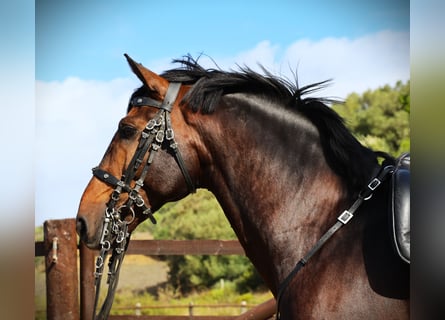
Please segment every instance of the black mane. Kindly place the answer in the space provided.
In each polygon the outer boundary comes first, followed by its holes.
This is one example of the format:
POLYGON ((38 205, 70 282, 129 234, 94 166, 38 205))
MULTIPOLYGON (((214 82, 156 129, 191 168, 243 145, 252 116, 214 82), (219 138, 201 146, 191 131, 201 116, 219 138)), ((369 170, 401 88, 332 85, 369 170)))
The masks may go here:
POLYGON ((345 179, 350 191, 355 193, 363 188, 372 174, 372 170, 377 163, 376 155, 373 151, 361 145, 345 126, 342 118, 325 104, 329 102, 336 102, 330 99, 306 97, 306 95, 324 87, 328 81, 324 81, 299 88, 298 81, 294 84, 287 80, 274 76, 263 68, 264 76, 248 68, 240 68, 240 71, 223 71, 219 69, 205 69, 195 60, 188 55, 184 59, 174 60, 175 63, 180 63, 181 67, 167 71, 160 75, 169 81, 178 82, 192 86, 181 102, 186 104, 195 112, 210 113, 214 111, 223 95, 231 93, 247 93, 258 94, 278 102, 286 108, 293 108, 311 121, 319 130, 324 153, 329 165, 339 175, 345 179))
MULTIPOLYGON (((188 104, 194 112, 212 113, 217 106, 220 98, 226 94, 243 92, 247 93, 260 94, 274 100, 287 107, 294 107, 296 101, 304 103, 315 100, 311 98, 302 99, 303 96, 322 88, 330 81, 324 81, 299 88, 297 83, 294 84, 285 79, 274 76, 264 68, 262 68, 265 75, 260 74, 246 67, 240 67, 240 72, 230 71, 225 71, 218 69, 205 69, 195 60, 188 55, 183 59, 177 59, 172 61, 175 63, 180 63, 182 67, 166 71, 160 75, 170 81, 179 82, 188 85, 193 85, 181 102, 188 104)), ((337 102, 331 99, 319 98, 318 101, 325 103, 337 102)))

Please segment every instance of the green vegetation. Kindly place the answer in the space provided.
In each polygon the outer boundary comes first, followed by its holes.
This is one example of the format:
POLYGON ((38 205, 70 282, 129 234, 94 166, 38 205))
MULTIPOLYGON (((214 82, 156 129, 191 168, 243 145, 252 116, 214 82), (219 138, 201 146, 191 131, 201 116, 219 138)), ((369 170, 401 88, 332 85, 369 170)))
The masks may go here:
POLYGON ((237 293, 233 286, 225 285, 224 288, 220 287, 216 287, 199 293, 194 293, 181 297, 174 296, 171 291, 162 289, 158 290, 158 294, 155 296, 147 292, 140 293, 134 292, 118 292, 114 301, 112 313, 114 315, 135 314, 134 306, 140 302, 142 315, 188 315, 190 303, 194 306, 193 315, 239 315, 241 312, 241 302, 245 301, 248 306, 257 305, 272 298, 272 294, 267 291, 241 294, 237 293), (221 307, 221 305, 232 305, 229 307, 221 307))
POLYGON ((346 120, 346 124, 360 142, 374 150, 385 151, 394 156, 410 151, 410 128, 409 124, 410 108, 410 84, 409 80, 405 85, 400 81, 393 87, 386 85, 375 90, 369 90, 361 95, 353 93, 348 96, 344 104, 333 105, 333 109, 341 115, 346 120))
MULTIPOLYGON (((147 228, 152 234, 155 239, 237 239, 220 207, 211 193, 205 190, 200 190, 195 194, 190 196, 179 202, 167 204, 157 213, 158 224, 154 226, 149 223, 144 222, 142 229, 147 228)), ((239 293, 244 293, 258 288, 263 285, 262 280, 249 260, 243 256, 197 256, 187 255, 185 256, 173 256, 165 257, 169 267, 169 275, 168 282, 178 294, 187 294, 193 291, 204 290, 213 286, 221 280, 232 282, 239 293)))

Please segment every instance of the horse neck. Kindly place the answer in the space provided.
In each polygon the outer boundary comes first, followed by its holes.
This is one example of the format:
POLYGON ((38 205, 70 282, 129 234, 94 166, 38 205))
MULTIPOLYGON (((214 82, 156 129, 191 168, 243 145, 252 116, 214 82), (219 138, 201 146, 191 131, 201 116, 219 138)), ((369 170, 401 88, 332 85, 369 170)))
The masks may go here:
POLYGON ((207 155, 202 177, 202 185, 212 191, 217 198, 248 256, 271 288, 275 288, 279 282, 283 280, 295 264, 326 230, 325 226, 331 223, 333 214, 337 214, 344 206, 346 192, 341 182, 326 163, 320 143, 318 130, 308 121, 294 112, 286 111, 257 98, 240 95, 230 95, 225 98, 222 105, 213 114, 206 117, 206 121, 201 121, 199 129, 203 137, 207 155))

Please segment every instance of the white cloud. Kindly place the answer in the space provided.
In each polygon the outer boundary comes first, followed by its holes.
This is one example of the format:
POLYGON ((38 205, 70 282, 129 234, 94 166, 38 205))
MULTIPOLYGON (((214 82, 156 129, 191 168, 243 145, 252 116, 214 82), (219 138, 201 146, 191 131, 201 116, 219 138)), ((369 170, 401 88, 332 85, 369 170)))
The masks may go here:
MULTIPOLYGON (((259 72, 259 63, 274 74, 280 75, 292 80, 296 71, 301 86, 330 79, 333 79, 332 85, 319 94, 344 98, 350 93, 355 92, 361 93, 369 89, 373 89, 386 84, 394 85, 398 80, 406 81, 410 78, 409 33, 405 32, 382 31, 378 33, 365 36, 356 39, 342 38, 326 38, 316 41, 305 39, 299 40, 284 48, 266 41, 259 42, 254 48, 240 53, 232 57, 219 57, 214 59, 222 69, 237 69, 236 65, 246 65, 259 72)), ((200 62, 205 66, 215 66, 211 60, 203 56, 200 62)))
POLYGON ((140 85, 137 79, 117 79, 107 82, 92 81, 75 78, 69 78, 62 82, 36 82, 36 121, 35 156, 36 164, 35 168, 36 182, 36 225, 40 224, 47 219, 74 217, 76 213, 78 203, 83 190, 91 176, 90 169, 100 161, 116 129, 119 119, 124 116, 129 98, 134 89, 140 85))
POLYGON ((232 69, 237 70, 239 65, 240 67, 247 66, 256 71, 261 72, 260 64, 271 71, 276 69, 277 61, 278 60, 277 55, 279 51, 279 45, 271 45, 270 41, 262 41, 253 48, 239 53, 231 57, 214 57, 215 62, 204 56, 199 61, 204 67, 214 67, 216 62, 220 68, 225 70, 232 69))
POLYGON ((329 94, 344 98, 351 92, 361 93, 368 89, 373 89, 386 84, 394 85, 399 80, 407 81, 410 77, 409 60, 409 33, 385 31, 356 39, 339 38, 327 38, 317 42, 306 40, 297 41, 285 50, 283 61, 297 61, 299 78, 303 85, 328 79, 333 79, 333 85, 329 89, 329 94))
MULTIPOLYGON (((99 162, 116 129, 119 119, 124 115, 129 96, 140 84, 136 77, 129 79, 117 79, 105 82, 69 78, 61 82, 36 82, 36 224, 40 225, 46 219, 74 217, 82 191, 91 177, 90 169, 99 162)), ((356 39, 338 38, 326 38, 319 41, 299 40, 285 48, 267 41, 260 42, 253 48, 237 54, 232 57, 212 57, 222 69, 237 69, 236 65, 246 65, 258 71, 258 62, 274 73, 293 79, 293 73, 297 68, 300 86, 333 78, 333 85, 322 91, 320 95, 344 98, 351 92, 361 92, 387 84, 394 84, 398 80, 409 80, 409 34, 386 31, 356 39)), ((160 60, 155 63, 143 63, 158 72, 171 67, 166 60, 160 60)), ((199 61, 206 67, 214 67, 214 63, 204 55, 199 61)))

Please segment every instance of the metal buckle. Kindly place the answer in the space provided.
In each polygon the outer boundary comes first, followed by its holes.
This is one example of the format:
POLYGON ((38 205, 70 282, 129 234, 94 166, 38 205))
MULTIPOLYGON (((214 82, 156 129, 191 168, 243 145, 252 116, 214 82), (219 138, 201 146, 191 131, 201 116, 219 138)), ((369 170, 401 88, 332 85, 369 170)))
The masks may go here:
POLYGON ((138 195, 135 201, 136 206, 138 207, 142 207, 145 203, 141 196, 139 195, 138 195))
POLYGON ((156 137, 156 141, 161 144, 164 140, 164 131, 161 130, 157 132, 156 137))
POLYGON ((137 190, 136 192, 133 188, 129 194, 129 198, 133 201, 137 199, 136 198, 138 195, 137 190))
POLYGON ((96 268, 101 268, 104 264, 104 258, 102 256, 98 256, 96 260, 96 268))
POLYGON ((118 201, 120 197, 120 192, 116 190, 114 190, 111 195, 112 200, 114 201, 118 201))
POLYGON ((139 186, 140 189, 143 185, 143 181, 140 179, 139 179, 135 182, 137 186, 139 186))
POLYGON ((378 178, 375 178, 368 184, 368 188, 373 191, 381 184, 381 182, 378 178))
POLYGON ((126 187, 125 186, 125 182, 121 180, 120 179, 117 183, 118 186, 122 188, 126 187))
POLYGON ((164 123, 164 116, 161 114, 157 119, 155 118, 156 125, 159 126, 164 123))
POLYGON ((166 135, 166 139, 168 140, 172 140, 174 137, 174 133, 172 129, 170 128, 169 128, 165 131, 166 135))
POLYGON ((337 218, 341 223, 346 224, 352 219, 353 215, 352 213, 351 213, 347 210, 346 210, 337 218))
POLYGON ((106 251, 108 251, 111 247, 111 245, 110 241, 107 240, 102 243, 102 248, 106 251))
POLYGON ((151 130, 156 126, 156 121, 153 119, 151 119, 147 124, 146 129, 150 131, 151 130))

